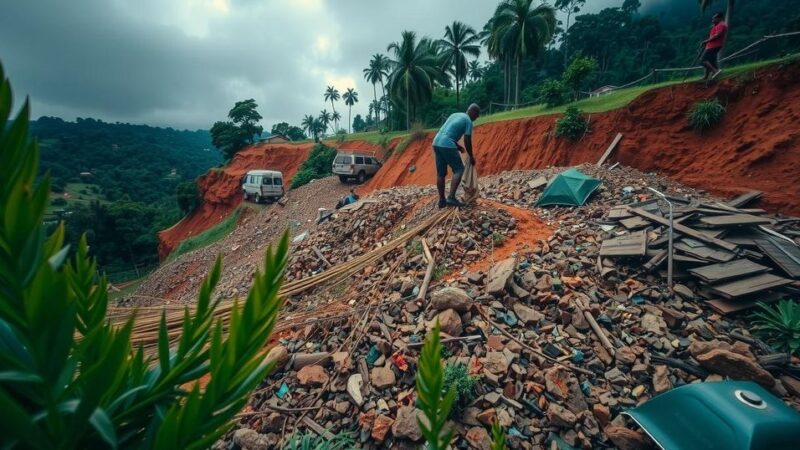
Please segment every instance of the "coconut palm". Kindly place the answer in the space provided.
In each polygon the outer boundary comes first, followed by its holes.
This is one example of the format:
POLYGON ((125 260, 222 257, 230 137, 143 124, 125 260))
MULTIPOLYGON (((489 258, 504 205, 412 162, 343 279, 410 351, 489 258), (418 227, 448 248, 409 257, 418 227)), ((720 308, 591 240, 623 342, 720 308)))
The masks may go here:
MULTIPOLYGON (((328 86, 325 91, 324 96, 325 101, 330 101, 332 106, 333 113, 336 113, 334 102, 340 100, 340 95, 338 90, 333 86, 328 86)), ((334 124, 334 128, 337 128, 336 124, 334 124)))
POLYGON ((312 136, 317 141, 315 118, 310 115, 305 115, 301 123, 301 127, 308 132, 309 136, 312 136))
MULTIPOLYGON (((383 80, 388 74, 387 69, 387 58, 383 55, 377 53, 373 55, 368 67, 363 70, 364 78, 373 85, 373 89, 374 99, 377 100, 377 94, 376 87, 377 83, 381 83, 383 89, 384 89, 383 80)), ((379 117, 375 115, 375 123, 379 122, 379 117)))
POLYGON ((358 93, 352 88, 348 88, 346 92, 342 96, 345 103, 349 108, 348 117, 348 133, 350 133, 352 120, 351 119, 352 106, 358 102, 358 93))
POLYGON ((339 132, 338 123, 340 121, 341 117, 340 113, 335 111, 331 114, 331 118, 334 124, 334 134, 336 134, 339 132))
POLYGON ((497 8, 492 19, 493 44, 497 47, 498 54, 504 54, 509 69, 512 58, 515 64, 515 71, 516 83, 514 95, 514 103, 518 106, 520 90, 520 73, 522 60, 529 57, 534 58, 538 57, 552 38, 556 23, 555 10, 550 6, 544 3, 533 8, 533 0, 504 0, 497 8))
POLYGON ((382 104, 380 110, 384 112, 388 124, 389 122, 389 99, 386 93, 385 84, 384 80, 388 80, 389 73, 391 66, 389 58, 382 54, 376 54, 375 62, 380 71, 381 75, 379 79, 382 89, 382 95, 381 100, 382 104))
POLYGON ((468 68, 467 63, 467 56, 477 58, 480 54, 479 38, 473 28, 458 21, 454 21, 452 25, 446 26, 445 37, 437 42, 442 51, 445 65, 453 72, 455 80, 456 96, 456 106, 460 105, 459 88, 460 82, 466 78, 468 68))
POLYGON ((469 62, 467 69, 467 74, 472 82, 475 82, 481 79, 483 75, 483 70, 477 60, 474 60, 469 62))
POLYGON ((430 40, 426 38, 417 40, 416 33, 409 31, 403 31, 401 41, 392 43, 387 47, 387 51, 392 52, 394 58, 390 60, 391 72, 388 79, 389 90, 392 97, 403 104, 406 110, 406 121, 407 129, 410 129, 411 117, 417 106, 431 99, 434 83, 438 81, 445 83, 447 79, 439 67, 434 48, 430 40))
POLYGON ((327 110, 323 109, 318 117, 319 122, 321 123, 323 127, 323 131, 327 132, 328 126, 331 122, 333 120, 332 115, 331 113, 327 112, 327 110))

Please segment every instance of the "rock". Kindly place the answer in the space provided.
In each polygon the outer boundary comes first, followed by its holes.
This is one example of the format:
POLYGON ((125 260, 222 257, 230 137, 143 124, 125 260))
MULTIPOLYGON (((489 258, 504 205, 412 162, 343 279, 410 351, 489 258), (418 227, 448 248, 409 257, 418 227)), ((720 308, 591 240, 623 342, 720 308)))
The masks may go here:
POLYGON ((438 321, 442 332, 455 337, 460 336, 462 331, 462 322, 459 314, 454 309, 448 309, 439 313, 430 323, 430 328, 432 329, 438 319, 438 321))
POLYGON ((743 355, 719 348, 709 351, 696 357, 697 361, 705 368, 711 371, 728 377, 735 380, 747 380, 754 381, 767 388, 771 387, 776 383, 771 374, 761 367, 754 361, 743 355))
POLYGON ((677 282, 673 287, 673 291, 679 296, 685 300, 693 300, 695 297, 693 291, 686 286, 677 282))
POLYGON ((547 391, 558 400, 563 402, 570 411, 575 414, 579 414, 583 411, 589 409, 585 399, 578 380, 573 373, 565 369, 558 367, 553 367, 545 372, 544 377, 547 391))
POLYGON ((273 362, 276 364, 276 368, 280 368, 284 366, 288 361, 290 357, 288 350, 285 346, 281 345, 277 345, 268 352, 265 360, 268 364, 273 362))
POLYGON ((386 438, 392 427, 395 421, 389 417, 384 415, 378 415, 375 419, 373 423, 373 428, 370 436, 378 442, 383 442, 386 438))
POLYGON ((244 450, 269 450, 271 444, 265 435, 260 434, 254 430, 246 428, 242 428, 235 431, 233 437, 233 442, 244 450))
POLYGON ((637 357, 635 352, 629 347, 625 346, 620 348, 615 352, 616 361, 622 364, 627 365, 631 365, 635 363, 637 357))
POLYGON ((569 410, 558 404, 551 402, 547 410, 547 417, 551 425, 564 428, 570 428, 574 426, 578 418, 569 410))
POLYGON ((595 403, 592 408, 592 411, 594 415, 601 427, 607 426, 610 420, 610 411, 608 407, 599 403, 595 403))
POLYGON ((297 353, 293 355, 292 368, 295 370, 299 370, 304 367, 312 365, 329 366, 332 360, 330 353, 324 352, 319 352, 315 353, 297 353))
POLYGON ((352 400, 360 407, 364 402, 363 396, 361 392, 361 388, 363 384, 363 379, 362 374, 358 373, 350 376, 348 380, 346 389, 352 400))
POLYGON ((494 374, 499 375, 504 375, 507 373, 510 363, 506 356, 501 352, 488 352, 486 356, 481 361, 485 369, 494 374))
POLYGON ((267 416, 263 419, 260 431, 263 433, 269 433, 280 432, 284 425, 285 417, 279 413, 273 412, 267 416))
POLYGON ((673 388, 672 387, 672 384, 669 378, 669 373, 667 365, 656 365, 655 370, 653 376, 653 386, 656 393, 661 393, 673 388))
POLYGON ((335 368, 337 372, 342 373, 347 373, 351 371, 353 367, 353 363, 349 353, 345 352, 337 352, 332 354, 333 363, 335 368))
POLYGON ((370 374, 370 381, 372 385, 378 389, 382 389, 388 387, 394 386, 396 383, 396 378, 394 372, 390 368, 382 367, 374 367, 370 374))
POLYGON ((406 439, 417 442, 423 437, 419 426, 417 422, 417 417, 419 416, 421 420, 425 420, 421 411, 411 406, 404 406, 398 409, 396 418, 391 428, 393 435, 397 438, 406 439))
POLYGON ((454 287, 447 287, 433 293, 431 296, 430 307, 437 311, 442 311, 450 309, 463 313, 468 311, 472 304, 472 298, 462 289, 454 287))
POLYGON ((662 335, 667 327, 665 321, 661 317, 651 313, 645 313, 641 320, 641 327, 647 331, 657 335, 662 335))
POLYGON ((486 426, 491 426, 496 419, 496 412, 495 408, 489 408, 481 412, 476 415, 476 420, 486 426))
POLYGON ((526 324, 533 324, 537 323, 544 318, 543 314, 528 306, 520 302, 516 302, 513 306, 513 311, 522 322, 526 324))
POLYGON ((642 432, 631 430, 623 427, 613 426, 609 426, 604 431, 606 435, 614 444, 619 450, 643 450, 653 448, 653 442, 642 432))
POLYGON ((800 381, 792 377, 788 376, 781 376, 780 379, 786 390, 791 394, 795 396, 800 396, 800 381))
POLYGON ((309 386, 316 387, 321 386, 327 383, 329 379, 328 375, 323 367, 318 365, 312 365, 301 368, 297 373, 298 382, 302 386, 309 386))
POLYGON ((477 426, 469 429, 466 434, 466 439, 471 448, 482 450, 491 450, 491 439, 486 429, 482 427, 477 426))
POLYGON ((491 295, 499 295, 505 292, 506 287, 516 267, 516 259, 512 257, 499 262, 490 269, 488 276, 487 293, 491 295))

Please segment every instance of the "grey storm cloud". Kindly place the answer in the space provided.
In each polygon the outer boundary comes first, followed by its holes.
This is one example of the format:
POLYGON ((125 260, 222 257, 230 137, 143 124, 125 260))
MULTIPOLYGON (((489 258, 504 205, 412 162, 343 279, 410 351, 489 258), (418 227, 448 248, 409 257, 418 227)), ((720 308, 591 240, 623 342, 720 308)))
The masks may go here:
MULTIPOLYGON (((255 97, 267 128, 280 120, 298 125, 304 114, 318 114, 322 108, 330 109, 330 103, 324 103, 322 95, 326 86, 332 84, 342 91, 353 86, 359 93, 359 102, 352 110, 365 116, 374 92, 361 73, 373 53, 385 53, 388 43, 398 40, 403 29, 439 39, 446 25, 457 19, 480 30, 498 3, 486 0, 407 0, 402 2, 375 0, 70 0, 0 0, 0 60, 18 95, 30 95, 34 116, 53 115, 70 120, 81 117, 183 128, 206 128, 224 117, 235 101, 255 97)), ((620 4, 621 0, 588 0, 586 10, 592 12, 606 6, 620 4)), ((336 109, 346 118, 346 106, 340 101, 336 109)))

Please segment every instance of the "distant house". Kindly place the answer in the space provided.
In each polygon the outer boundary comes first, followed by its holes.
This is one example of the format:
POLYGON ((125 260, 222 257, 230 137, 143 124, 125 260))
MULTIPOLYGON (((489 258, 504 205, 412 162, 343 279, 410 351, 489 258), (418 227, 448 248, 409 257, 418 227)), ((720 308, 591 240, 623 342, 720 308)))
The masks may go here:
POLYGON ((93 176, 94 175, 90 172, 80 172, 80 174, 79 174, 81 178, 92 178, 93 176))
POLYGON ((279 134, 272 134, 272 135, 265 137, 259 139, 258 142, 261 143, 285 143, 290 142, 290 138, 289 140, 286 136, 279 134))
POLYGON ((605 85, 590 92, 590 97, 598 97, 609 93, 617 89, 617 86, 609 85, 605 85))

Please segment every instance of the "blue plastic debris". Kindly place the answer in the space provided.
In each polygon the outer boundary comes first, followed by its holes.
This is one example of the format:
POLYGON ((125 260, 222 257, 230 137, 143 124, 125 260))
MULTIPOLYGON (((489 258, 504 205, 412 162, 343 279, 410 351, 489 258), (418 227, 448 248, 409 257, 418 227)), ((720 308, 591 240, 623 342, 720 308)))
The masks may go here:
POLYGON ((638 294, 636 294, 630 298, 630 300, 633 304, 638 305, 640 305, 644 303, 645 301, 644 297, 638 294))
POLYGON ((507 434, 512 437, 524 437, 524 435, 516 428, 512 426, 507 430, 507 434))
POLYGON ((413 290, 412 291, 412 295, 416 297, 419 293, 419 289, 420 290, 418 286, 414 286, 413 290))
POLYGON ((573 351, 572 359, 573 363, 579 364, 583 362, 585 358, 584 359, 584 354, 581 350, 575 349, 573 351))
POLYGON ((509 311, 504 315, 503 319, 505 323, 509 326, 515 326, 518 322, 517 318, 513 312, 509 311))
POLYGON ((581 383, 580 387, 585 396, 590 396, 591 394, 591 390, 592 384, 587 380, 582 383, 581 383))
POLYGON ((289 392, 289 387, 285 384, 287 383, 282 383, 276 394, 280 399, 283 399, 289 392))
POLYGON ((412 343, 417 343, 421 341, 419 336, 414 334, 414 335, 409 336, 409 342, 412 343))
POLYGON ((374 364, 382 355, 381 351, 378 349, 376 345, 373 345, 370 349, 367 355, 367 362, 370 366, 374 365, 374 364))
POLYGON ((518 266, 518 268, 523 270, 529 268, 531 265, 529 261, 527 260, 523 260, 525 261, 520 262, 518 266))

